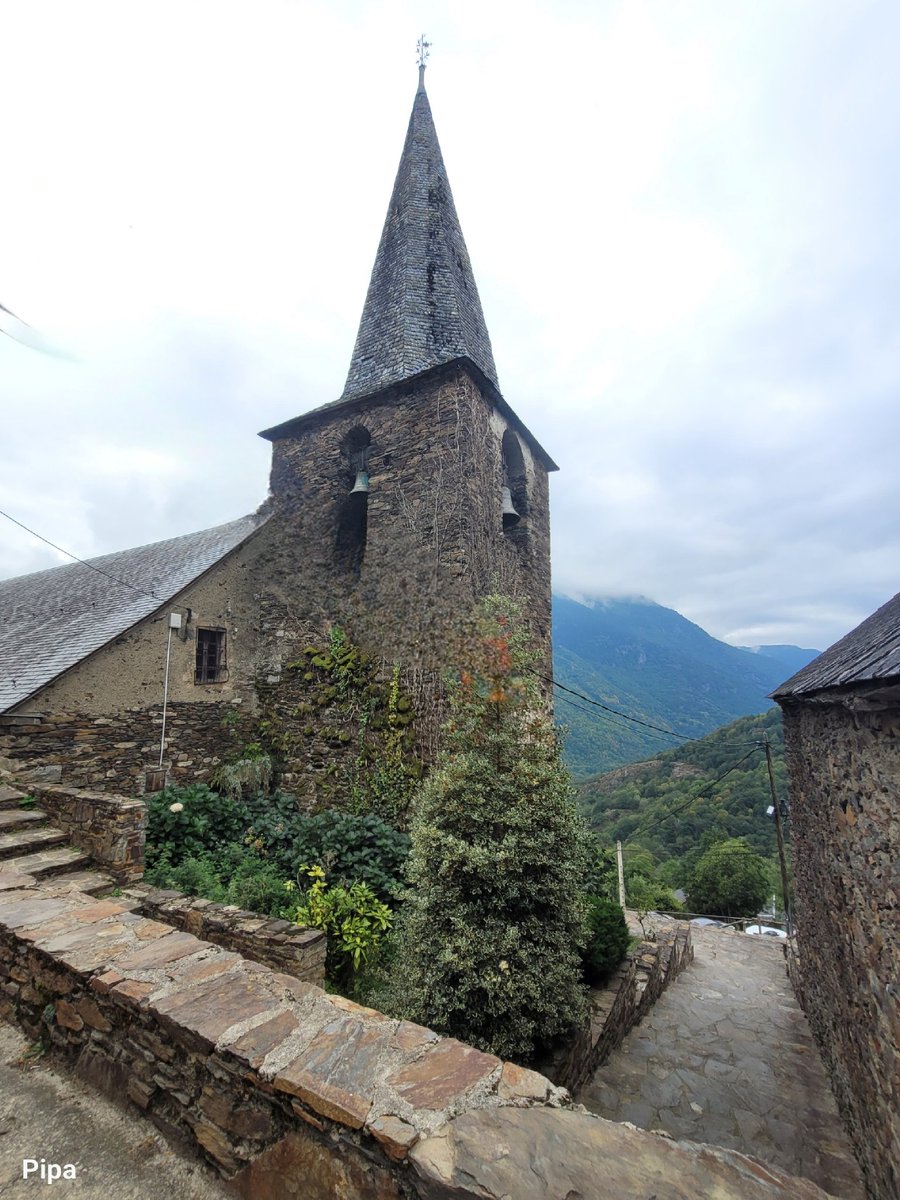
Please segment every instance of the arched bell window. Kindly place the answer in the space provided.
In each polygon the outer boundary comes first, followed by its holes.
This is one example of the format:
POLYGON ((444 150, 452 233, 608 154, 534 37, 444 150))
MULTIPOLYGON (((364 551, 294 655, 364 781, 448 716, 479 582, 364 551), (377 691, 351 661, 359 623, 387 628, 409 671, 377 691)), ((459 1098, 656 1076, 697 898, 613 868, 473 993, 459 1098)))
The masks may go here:
POLYGON ((342 469, 340 475, 343 494, 340 501, 336 542, 336 558, 339 565, 354 575, 359 575, 366 548, 368 513, 369 483, 368 469, 371 444, 371 435, 365 427, 360 425, 351 429, 341 442, 342 469))
POLYGON ((527 478, 524 456, 518 437, 512 430, 508 429, 503 434, 501 446, 502 462, 501 517, 504 533, 520 541, 524 533, 523 524, 528 514, 527 478))

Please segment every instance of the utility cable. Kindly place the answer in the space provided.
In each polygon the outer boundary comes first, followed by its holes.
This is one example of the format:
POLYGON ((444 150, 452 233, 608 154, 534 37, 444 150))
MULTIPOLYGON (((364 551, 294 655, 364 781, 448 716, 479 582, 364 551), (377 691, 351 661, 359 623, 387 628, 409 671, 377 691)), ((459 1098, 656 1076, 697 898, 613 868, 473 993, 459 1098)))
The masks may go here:
MULTIPOLYGON (((708 734, 700 737, 676 733, 633 716, 604 704, 558 682, 532 668, 527 668, 533 674, 561 691, 577 697, 582 700, 608 713, 612 713, 632 723, 676 739, 680 742, 699 742, 705 740, 708 734)), ((732 747, 749 746, 757 747, 762 744, 757 740, 728 743, 732 747)), ((566 696, 560 697, 565 700, 566 696)))
POLYGON ((644 834, 654 829, 671 817, 683 811, 698 800, 704 798, 709 791, 751 757, 761 747, 761 743, 750 751, 688 800, 670 811, 648 826, 636 828, 625 841, 630 841, 640 834, 644 834))
POLYGON ((144 590, 82 559, 54 543, 2 510, 0 510, 0 516, 4 517, 31 535, 82 565, 122 586, 130 589, 139 594, 162 603, 166 602, 165 598, 144 590))
POLYGON ((679 734, 630 715, 589 697, 568 687, 532 668, 528 668, 538 677, 560 690, 575 696, 598 708, 623 718, 633 723, 666 735, 680 741, 692 741, 701 740, 685 734, 679 734))

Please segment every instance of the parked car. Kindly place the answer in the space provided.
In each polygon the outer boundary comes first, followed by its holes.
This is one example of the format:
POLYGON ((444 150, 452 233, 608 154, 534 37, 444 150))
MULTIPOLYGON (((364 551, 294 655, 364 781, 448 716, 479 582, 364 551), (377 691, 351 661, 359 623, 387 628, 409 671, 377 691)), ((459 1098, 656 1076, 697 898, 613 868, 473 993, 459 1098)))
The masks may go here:
POLYGON ((749 935, 760 936, 765 936, 781 938, 787 938, 786 931, 777 928, 765 925, 754 924, 746 927, 745 933, 749 935))

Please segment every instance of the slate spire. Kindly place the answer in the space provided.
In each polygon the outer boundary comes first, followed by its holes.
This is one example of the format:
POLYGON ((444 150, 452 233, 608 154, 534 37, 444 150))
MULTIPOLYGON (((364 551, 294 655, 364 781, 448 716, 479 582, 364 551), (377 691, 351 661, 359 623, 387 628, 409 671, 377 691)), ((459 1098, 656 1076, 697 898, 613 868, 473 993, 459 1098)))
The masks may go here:
POLYGON ((472 270, 445 169, 424 84, 424 69, 420 62, 419 81, 402 155, 370 282, 342 400, 369 394, 459 357, 469 358, 496 387, 497 379, 492 350, 472 270))

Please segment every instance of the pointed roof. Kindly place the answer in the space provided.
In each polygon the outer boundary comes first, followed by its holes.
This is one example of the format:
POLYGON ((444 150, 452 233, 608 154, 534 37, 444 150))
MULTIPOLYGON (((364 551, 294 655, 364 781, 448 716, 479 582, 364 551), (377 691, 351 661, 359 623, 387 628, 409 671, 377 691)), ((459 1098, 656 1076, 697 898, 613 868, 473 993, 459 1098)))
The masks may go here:
POLYGON ((489 336, 420 71, 420 80, 396 179, 374 266, 342 400, 347 400, 373 393, 454 359, 469 358, 496 388, 497 376, 489 336))
POLYGON ((0 612, 4 613, 0 633, 0 714, 22 703, 73 666, 173 599, 177 594, 248 539, 269 517, 261 512, 207 530, 15 578, 0 581, 0 612))

